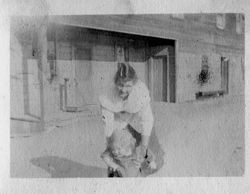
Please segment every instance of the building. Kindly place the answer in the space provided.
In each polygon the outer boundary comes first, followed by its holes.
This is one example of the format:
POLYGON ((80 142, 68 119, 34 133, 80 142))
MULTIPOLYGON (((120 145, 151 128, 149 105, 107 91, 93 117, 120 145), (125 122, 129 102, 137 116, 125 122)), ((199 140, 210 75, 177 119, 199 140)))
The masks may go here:
POLYGON ((99 94, 107 92, 112 83, 113 76, 117 68, 117 62, 129 62, 136 70, 139 76, 149 87, 153 101, 169 103, 182 103, 212 98, 235 98, 239 96, 244 96, 244 14, 197 14, 147 15, 129 15, 57 16, 35 17, 12 17, 11 22, 10 74, 11 92, 11 133, 18 133, 43 130, 48 126, 74 119, 77 114, 94 114, 99 112, 98 99, 99 94))

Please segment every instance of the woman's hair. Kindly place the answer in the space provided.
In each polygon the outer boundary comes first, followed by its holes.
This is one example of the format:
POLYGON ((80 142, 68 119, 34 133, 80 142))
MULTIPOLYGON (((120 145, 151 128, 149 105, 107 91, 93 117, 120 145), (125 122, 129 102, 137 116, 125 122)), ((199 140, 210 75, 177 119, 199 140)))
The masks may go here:
POLYGON ((134 84, 138 79, 137 75, 133 67, 128 64, 123 63, 119 63, 118 65, 118 69, 115 75, 114 80, 114 81, 116 85, 120 85, 122 83, 130 81, 133 81, 134 84))

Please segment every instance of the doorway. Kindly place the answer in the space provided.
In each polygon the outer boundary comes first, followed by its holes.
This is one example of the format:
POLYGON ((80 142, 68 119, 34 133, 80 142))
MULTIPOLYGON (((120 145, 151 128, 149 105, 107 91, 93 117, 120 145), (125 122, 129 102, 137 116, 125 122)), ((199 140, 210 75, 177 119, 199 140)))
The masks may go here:
POLYGON ((168 70, 167 65, 168 67, 167 58, 169 57, 165 56, 160 56, 162 57, 153 57, 152 60, 152 79, 151 77, 152 83, 152 97, 154 101, 169 101, 168 90, 169 86, 168 75, 168 70))
POLYGON ((172 53, 173 49, 165 48, 163 52, 163 50, 159 53, 152 56, 149 63, 149 86, 151 93, 151 97, 153 101, 160 102, 167 102, 171 103, 175 102, 175 82, 176 84, 175 75, 176 75, 175 70, 175 58, 174 53, 172 53))

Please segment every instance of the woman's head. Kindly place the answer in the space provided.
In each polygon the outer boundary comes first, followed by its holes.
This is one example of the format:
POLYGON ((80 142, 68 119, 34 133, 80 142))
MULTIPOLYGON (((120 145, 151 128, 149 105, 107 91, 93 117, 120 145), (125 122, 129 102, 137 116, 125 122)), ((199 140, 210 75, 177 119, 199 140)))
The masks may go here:
POLYGON ((132 86, 137 82, 138 78, 136 73, 133 67, 128 64, 127 64, 122 63, 118 64, 118 69, 115 76, 114 81, 116 86, 117 86, 119 93, 119 95, 123 98, 127 97, 132 89, 132 86))

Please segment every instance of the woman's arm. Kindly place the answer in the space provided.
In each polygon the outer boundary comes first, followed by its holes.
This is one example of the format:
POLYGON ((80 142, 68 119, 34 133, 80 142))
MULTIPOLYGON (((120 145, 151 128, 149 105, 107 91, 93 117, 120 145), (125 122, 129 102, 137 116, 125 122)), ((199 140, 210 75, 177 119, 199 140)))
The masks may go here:
POLYGON ((147 153, 147 150, 153 125, 154 119, 153 121, 153 116, 150 104, 149 104, 143 108, 139 113, 139 114, 141 118, 141 122, 142 130, 141 134, 142 140, 141 138, 141 143, 138 147, 137 149, 137 153, 138 161, 140 161, 141 162, 145 160, 145 157, 147 153))
POLYGON ((150 137, 153 126, 154 119, 153 118, 150 101, 151 101, 150 97, 149 92, 146 86, 143 82, 139 81, 134 87, 135 87, 131 94, 130 95, 128 100, 124 105, 124 110, 130 113, 134 113, 140 117, 140 124, 142 131, 141 136, 142 134, 142 140, 141 145, 145 146, 147 148, 149 141, 149 137, 150 137))
POLYGON ((123 105, 122 101, 117 102, 115 103, 110 100, 105 96, 100 96, 99 99, 101 106, 112 112, 117 113, 123 111, 123 105))
POLYGON ((141 145, 145 147, 146 149, 148 147, 150 136, 146 135, 143 135, 142 133, 141 145))
POLYGON ((149 141, 149 140, 152 130, 154 121, 153 114, 152 112, 150 103, 148 103, 140 112, 139 114, 141 118, 142 132, 142 145, 146 146, 147 148, 149 141))

